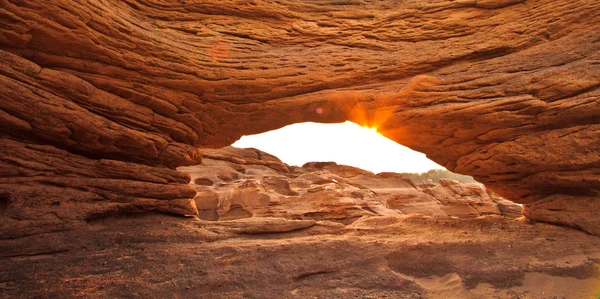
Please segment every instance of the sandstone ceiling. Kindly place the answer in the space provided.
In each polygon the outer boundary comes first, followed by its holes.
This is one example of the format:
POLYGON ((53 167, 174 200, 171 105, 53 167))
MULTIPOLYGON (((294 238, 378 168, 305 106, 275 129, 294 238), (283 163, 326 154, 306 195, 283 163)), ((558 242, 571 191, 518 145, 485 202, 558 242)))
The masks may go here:
POLYGON ((473 176, 506 198, 526 204, 526 213, 531 219, 576 227, 600 235, 600 53, 600 2, 593 0, 521 0, 397 1, 335 0, 310 1, 134 0, 73 1, 61 0, 0 0, 0 197, 1 237, 60 229, 102 214, 141 210, 156 210, 180 214, 195 214, 194 189, 187 185, 189 177, 173 168, 200 162, 200 147, 218 147, 230 144, 243 135, 257 133, 304 121, 337 122, 348 120, 377 128, 389 138, 423 153, 448 169, 473 176))

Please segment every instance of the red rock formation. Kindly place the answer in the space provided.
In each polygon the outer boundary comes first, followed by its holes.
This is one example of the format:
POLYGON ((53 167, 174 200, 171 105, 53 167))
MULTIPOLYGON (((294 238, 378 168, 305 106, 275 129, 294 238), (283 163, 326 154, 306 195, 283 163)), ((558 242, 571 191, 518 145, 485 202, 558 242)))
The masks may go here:
MULTIPOLYGON (((599 235, 600 190, 600 100, 600 2, 592 0, 547 0, 385 1, 325 1, 317 3, 301 1, 131 0, 120 1, 0 0, 0 125, 2 176, 0 183, 0 209, 5 219, 29 219, 30 212, 38 208, 43 219, 58 224, 116 211, 113 206, 132 205, 142 209, 157 209, 157 200, 169 200, 159 209, 182 214, 195 209, 190 203, 185 209, 174 203, 192 199, 183 175, 164 169, 199 163, 198 146, 221 147, 244 135, 261 132, 301 121, 335 122, 349 120, 366 125, 376 125, 383 134, 400 143, 427 154, 433 160, 456 172, 472 175, 503 196, 525 204, 530 219, 570 225, 599 235), (90 182, 89 177, 121 182, 111 189, 90 182), (52 200, 44 200, 40 194, 53 187, 52 200), (63 210, 53 221, 53 209, 63 210), (102 162, 115 164, 102 170, 102 162), (166 188, 153 192, 158 185, 166 188), (68 178, 69 183, 55 181, 68 178)), ((3 232, 14 230, 6 227, 3 219, 3 232)))
POLYGON ((7 207, 3 213, 2 228, 0 238, 32 234, 62 229, 76 224, 75 220, 84 220, 108 214, 127 212, 154 210, 185 215, 193 215, 197 213, 193 199, 197 191, 188 186, 189 176, 174 170, 112 160, 93 160, 46 145, 27 144, 5 139, 0 147, 4 156, 0 161, 0 174, 2 178, 0 197, 7 200, 7 207))
POLYGON ((192 184, 198 191, 195 200, 200 219, 215 221, 252 218, 282 218, 294 220, 333 221, 348 225, 364 216, 393 216, 416 213, 429 216, 449 216, 463 218, 469 218, 487 215, 503 215, 517 218, 522 216, 521 206, 504 199, 487 190, 482 184, 472 183, 467 184, 449 180, 440 180, 441 184, 421 188, 399 174, 391 173, 378 174, 352 167, 329 162, 310 162, 301 167, 288 167, 278 159, 266 153, 253 149, 240 149, 232 147, 227 147, 221 150, 208 150, 203 165, 178 168, 184 172, 189 173, 192 178, 192 184))

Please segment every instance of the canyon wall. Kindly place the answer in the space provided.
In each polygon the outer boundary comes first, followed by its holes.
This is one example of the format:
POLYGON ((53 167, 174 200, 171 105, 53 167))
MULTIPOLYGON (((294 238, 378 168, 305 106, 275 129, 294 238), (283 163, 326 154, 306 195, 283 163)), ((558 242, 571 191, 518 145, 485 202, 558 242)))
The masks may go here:
POLYGON ((600 2, 593 0, 552 0, 370 1, 354 0, 306 1, 138 0, 72 1, 0 0, 0 207, 0 238, 61 229, 91 218, 113 213, 149 210, 188 215, 196 213, 193 188, 187 184, 189 177, 174 168, 201 163, 200 147, 220 147, 230 144, 243 135, 253 134, 304 121, 339 122, 347 120, 377 128, 383 135, 420 152, 454 172, 471 175, 502 196, 526 205, 525 214, 533 220, 569 225, 600 236, 600 61, 600 2))

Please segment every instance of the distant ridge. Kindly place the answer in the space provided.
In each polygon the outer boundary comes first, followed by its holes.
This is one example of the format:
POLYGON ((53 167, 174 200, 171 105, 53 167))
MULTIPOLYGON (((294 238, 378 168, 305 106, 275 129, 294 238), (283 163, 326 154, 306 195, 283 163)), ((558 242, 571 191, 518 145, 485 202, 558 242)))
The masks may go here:
POLYGON ((478 183, 472 177, 451 172, 447 170, 438 169, 434 169, 424 173, 400 173, 403 177, 411 180, 416 184, 421 184, 431 182, 438 184, 440 179, 450 179, 458 181, 462 183, 478 183))

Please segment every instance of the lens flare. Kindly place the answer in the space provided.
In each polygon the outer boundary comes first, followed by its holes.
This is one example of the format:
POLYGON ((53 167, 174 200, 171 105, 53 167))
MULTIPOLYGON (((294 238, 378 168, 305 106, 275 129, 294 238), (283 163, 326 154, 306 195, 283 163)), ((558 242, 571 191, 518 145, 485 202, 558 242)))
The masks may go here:
POLYGON ((388 121, 393 114, 392 110, 384 108, 379 109, 375 109, 374 112, 371 112, 365 108, 363 104, 357 103, 350 111, 349 116, 349 120, 363 127, 379 132, 378 129, 384 124, 388 121))

